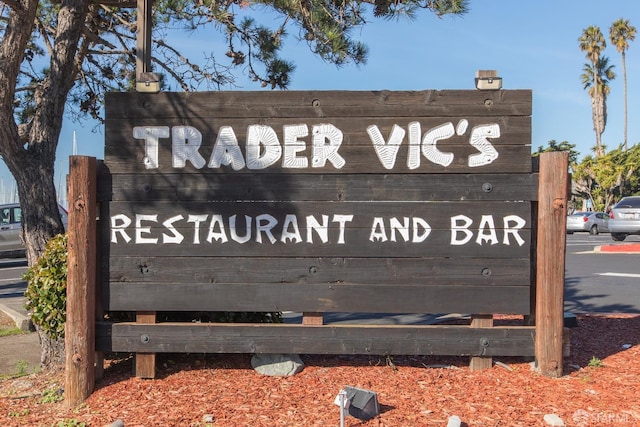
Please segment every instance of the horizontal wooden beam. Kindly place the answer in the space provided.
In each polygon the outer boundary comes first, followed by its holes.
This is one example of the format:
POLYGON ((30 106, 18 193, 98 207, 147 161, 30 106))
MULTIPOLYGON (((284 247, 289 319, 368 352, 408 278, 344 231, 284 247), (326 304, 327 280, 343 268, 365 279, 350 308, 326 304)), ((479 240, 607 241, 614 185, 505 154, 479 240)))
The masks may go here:
MULTIPOLYGON (((170 200, 178 202, 251 200, 256 201, 358 201, 369 202, 373 200, 404 201, 495 201, 538 200, 537 184, 538 174, 420 174, 416 173, 398 174, 328 174, 320 177, 309 173, 284 174, 264 173, 227 174, 221 173, 164 173, 160 175, 148 173, 111 174, 103 167, 99 182, 99 197, 103 200, 117 201, 128 200, 149 201, 170 200)), ((144 153, 142 147, 139 152, 144 153)))
POLYGON ((435 257, 407 258, 380 258, 304 257, 287 258, 200 256, 174 258, 144 255, 111 258, 105 272, 104 283, 108 283, 143 282, 174 284, 214 283, 277 284, 281 286, 299 284, 342 283, 376 285, 393 284, 428 286, 432 285, 507 286, 530 286, 530 262, 528 258, 457 258, 435 257))
POLYGON ((173 284, 155 283, 113 283, 104 291, 103 302, 106 311, 232 311, 268 312, 279 311, 316 312, 387 313, 477 313, 530 314, 530 290, 528 286, 472 286, 466 285, 446 286, 440 285, 422 286, 399 284, 368 285, 343 283, 267 284, 191 283, 173 284))
POLYGON ((442 326, 348 325, 330 326, 274 324, 228 324, 160 323, 152 325, 129 323, 102 323, 97 324, 97 349, 105 351, 150 353, 176 352, 189 353, 276 353, 331 354, 414 355, 498 356, 534 356, 534 327, 509 327, 471 328, 467 326, 442 326))
POLYGON ((345 118, 438 117, 469 118, 479 116, 520 116, 529 117, 532 113, 532 90, 481 91, 473 90, 424 90, 420 91, 285 91, 275 92, 245 91, 183 92, 163 92, 153 95, 131 92, 111 92, 106 95, 106 115, 108 119, 156 119, 160 117, 190 117, 208 122, 217 118, 245 118, 266 117, 273 118, 330 117, 345 118))

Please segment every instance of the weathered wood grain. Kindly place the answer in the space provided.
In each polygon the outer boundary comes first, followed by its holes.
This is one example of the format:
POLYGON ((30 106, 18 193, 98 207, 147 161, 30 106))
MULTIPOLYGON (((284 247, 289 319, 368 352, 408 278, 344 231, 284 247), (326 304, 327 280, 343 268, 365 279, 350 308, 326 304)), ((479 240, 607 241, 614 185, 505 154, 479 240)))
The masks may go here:
POLYGON ((338 354, 450 354, 483 357, 533 354, 533 328, 486 328, 476 322, 473 327, 379 327, 322 325, 322 313, 474 313, 481 317, 496 313, 531 314, 532 241, 536 228, 531 204, 539 198, 537 174, 531 172, 531 91, 426 91, 377 91, 226 92, 138 94, 109 94, 106 101, 105 160, 100 172, 101 228, 104 309, 120 311, 292 311, 305 313, 304 325, 266 325, 118 324, 101 326, 97 349, 154 354, 158 352, 257 352, 338 354), (309 133, 295 140, 294 159, 308 162, 304 168, 283 164, 284 155, 264 169, 207 167, 222 126, 232 128, 240 155, 247 158, 246 139, 250 125, 268 125, 274 132, 280 147, 285 147, 283 126, 306 125, 309 133), (158 140, 158 168, 146 168, 147 145, 143 139, 133 137, 133 128, 194 126, 202 138, 197 151, 205 165, 198 169, 188 160, 185 167, 174 167, 172 137, 158 140), (342 142, 337 152, 345 165, 330 162, 314 168, 312 128, 327 123, 342 131, 342 142), (499 153, 491 163, 476 167, 469 164, 469 159, 480 152, 469 140, 474 127, 493 124, 486 141, 499 153), (406 131, 394 156, 377 152, 366 127, 376 125, 386 144, 395 125, 406 131), (425 154, 436 142, 438 151, 454 155, 449 165, 438 165, 425 154), (328 216, 326 240, 311 224, 328 216), (470 218, 472 224, 463 231, 456 230, 458 214, 470 218), (511 216, 523 221, 516 231, 504 218, 511 216), (449 126, 446 138, 434 136, 441 125, 449 126), (418 238, 426 223, 431 231, 424 239, 418 238), (408 134, 410 124, 420 127, 420 133, 408 134), (462 244, 467 231, 472 236, 462 244))
POLYGON ((107 310, 120 311, 152 310, 161 311, 260 311, 264 312, 283 311, 307 312, 432 313, 469 313, 488 314, 492 313, 529 314, 529 287, 513 285, 506 281, 500 285, 445 285, 433 284, 425 286, 394 283, 373 285, 366 283, 320 283, 316 284, 258 283, 245 284, 239 283, 155 283, 151 282, 113 283, 103 295, 107 310))
POLYGON ((174 201, 179 202, 202 201, 237 201, 242 200, 265 201, 354 201, 365 202, 378 200, 397 201, 505 201, 536 200, 538 196, 537 187, 537 174, 371 174, 365 176, 358 174, 298 174, 293 177, 286 174, 267 174, 259 173, 239 175, 187 173, 151 174, 147 173, 107 175, 105 170, 99 182, 99 200, 123 201, 127 200, 144 201, 174 201))
POLYGON ((305 325, 267 324, 245 325, 222 324, 164 323, 149 325, 129 323, 100 323, 98 327, 97 348, 108 351, 211 353, 279 353, 324 354, 416 355, 499 356, 533 356, 534 327, 519 327, 472 328, 465 326, 325 325, 321 326, 305 325))
POLYGON ((186 283, 282 283, 306 285, 312 283, 344 283, 379 284, 402 283, 408 285, 469 285, 496 286, 507 283, 511 286, 529 286, 530 262, 528 258, 448 258, 444 257, 390 258, 290 257, 217 257, 198 256, 194 257, 161 257, 154 253, 148 255, 117 257, 111 257, 103 280, 113 283, 122 282, 186 283))
POLYGON ((70 161, 68 252, 67 271, 65 340, 65 403, 70 407, 75 407, 86 399, 93 391, 95 379, 95 354, 93 344, 95 340, 95 324, 97 251, 95 214, 96 210, 96 159, 84 156, 71 156, 70 161))
POLYGON ((470 256, 521 257, 529 255, 530 229, 530 202, 400 202, 396 203, 376 202, 349 203, 315 202, 221 202, 213 204, 202 202, 185 202, 180 204, 159 202, 111 202, 108 215, 112 218, 112 229, 105 241, 110 243, 111 256, 134 256, 146 253, 152 244, 155 254, 166 256, 314 256, 379 257, 470 256), (326 224, 326 234, 318 229, 317 223, 326 224), (523 224, 516 230, 514 218, 518 218, 523 224), (459 229, 470 220, 464 232, 459 229))
POLYGON ((568 152, 551 152, 540 156, 540 188, 537 235, 536 311, 535 315, 536 329, 538 338, 535 345, 537 366, 543 375, 553 377, 561 377, 563 372, 563 347, 564 293, 565 272, 564 263, 566 248, 566 241, 565 237, 566 227, 568 176, 568 152))
POLYGON ((175 93, 177 92, 162 92, 154 95, 138 93, 107 93, 106 98, 106 117, 125 119, 133 117, 148 119, 163 117, 187 117, 200 118, 205 121, 215 118, 262 117, 344 117, 368 115, 373 117, 452 116, 485 116, 489 114, 497 116, 508 115, 530 116, 532 112, 532 90, 485 91, 469 90, 425 90, 421 91, 303 91, 257 92, 229 91, 175 93))

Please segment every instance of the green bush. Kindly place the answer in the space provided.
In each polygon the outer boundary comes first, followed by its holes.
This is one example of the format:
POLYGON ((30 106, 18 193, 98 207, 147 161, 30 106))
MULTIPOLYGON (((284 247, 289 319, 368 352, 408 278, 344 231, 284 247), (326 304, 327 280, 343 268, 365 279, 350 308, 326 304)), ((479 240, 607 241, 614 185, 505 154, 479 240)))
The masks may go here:
POLYGON ((29 283, 25 293, 26 301, 26 307, 31 313, 32 322, 42 330, 46 335, 55 340, 64 337, 66 310, 67 258, 67 245, 68 239, 66 234, 60 234, 49 241, 43 254, 34 266, 29 267, 23 278, 29 283))

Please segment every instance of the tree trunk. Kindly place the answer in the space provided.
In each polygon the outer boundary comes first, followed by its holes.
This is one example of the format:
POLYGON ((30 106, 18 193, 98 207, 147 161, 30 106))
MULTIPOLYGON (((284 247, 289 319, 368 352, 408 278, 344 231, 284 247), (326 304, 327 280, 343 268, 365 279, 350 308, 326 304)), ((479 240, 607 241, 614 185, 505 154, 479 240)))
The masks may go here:
MULTIPOLYGON (((40 160, 29 165, 23 163, 21 168, 9 161, 10 169, 17 183, 19 197, 23 215, 22 222, 21 238, 26 248, 28 263, 31 266, 35 264, 44 251, 47 243, 53 236, 64 232, 57 204, 53 175, 54 156, 35 156, 40 160)), ((41 347, 41 364, 43 369, 53 369, 64 365, 64 338, 56 340, 50 338, 36 325, 41 347)))
POLYGON ((63 336, 57 339, 51 339, 41 328, 36 325, 36 331, 39 338, 41 349, 41 368, 48 370, 56 369, 65 365, 65 340, 63 336))
POLYGON ((596 134, 596 146, 594 152, 596 158, 605 154, 605 150, 602 144, 601 137, 604 131, 606 120, 605 100, 603 94, 598 94, 591 98, 592 104, 592 117, 594 126, 594 130, 596 134))
MULTIPOLYGON (((21 238, 27 249, 28 265, 34 265, 44 250, 47 242, 57 234, 64 232, 58 209, 54 178, 55 155, 61 129, 66 99, 77 75, 76 53, 85 23, 89 0, 61 0, 57 20, 56 32, 48 75, 34 93, 36 107, 29 123, 23 127, 24 132, 20 132, 15 121, 13 104, 15 100, 16 80, 26 47, 32 34, 38 0, 24 0, 22 9, 12 9, 5 27, 5 33, 0 44, 0 58, 3 64, 0 70, 0 153, 16 181, 23 214, 21 238)), ((64 363, 64 342, 57 342, 38 330, 42 347, 42 361, 45 368, 58 363, 64 363)))
POLYGON ((22 209, 22 223, 21 238, 26 248, 27 259, 29 265, 34 265, 42 254, 48 241, 54 236, 64 232, 58 208, 54 183, 54 166, 55 156, 50 159, 42 158, 38 162, 32 161, 38 167, 29 167, 25 165, 21 168, 10 167, 17 184, 19 198, 22 209))
POLYGON ((621 53, 622 58, 623 80, 623 97, 624 95, 623 103, 624 125, 623 148, 625 152, 628 148, 627 127, 628 116, 627 118, 627 84, 626 61, 624 49, 621 53))
POLYGON ((597 69, 597 58, 593 63, 593 85, 594 95, 592 98, 592 108, 593 114, 594 130, 596 134, 596 138, 595 157, 599 157, 602 148, 601 139, 602 132, 600 132, 600 125, 599 102, 600 94, 598 82, 597 69))

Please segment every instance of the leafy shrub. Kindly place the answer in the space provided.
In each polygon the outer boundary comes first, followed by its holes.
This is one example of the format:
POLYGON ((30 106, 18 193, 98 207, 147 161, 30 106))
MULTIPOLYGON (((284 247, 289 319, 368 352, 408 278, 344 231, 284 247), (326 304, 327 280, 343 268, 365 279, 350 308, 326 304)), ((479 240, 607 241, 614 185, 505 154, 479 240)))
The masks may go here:
POLYGON ((67 257, 67 245, 68 239, 66 234, 60 234, 49 241, 44 252, 35 265, 29 267, 23 278, 29 283, 25 293, 26 301, 26 307, 31 313, 32 322, 41 328, 46 335, 55 340, 64 336, 66 312, 67 257))

